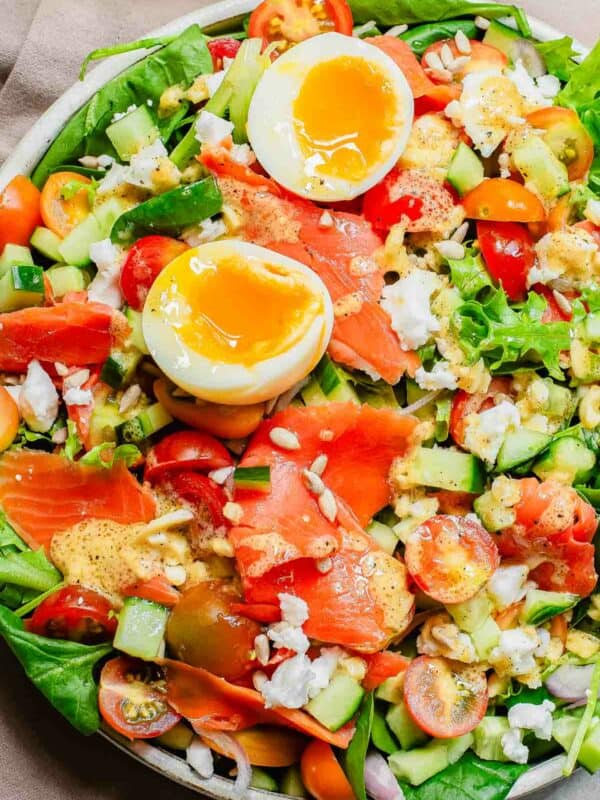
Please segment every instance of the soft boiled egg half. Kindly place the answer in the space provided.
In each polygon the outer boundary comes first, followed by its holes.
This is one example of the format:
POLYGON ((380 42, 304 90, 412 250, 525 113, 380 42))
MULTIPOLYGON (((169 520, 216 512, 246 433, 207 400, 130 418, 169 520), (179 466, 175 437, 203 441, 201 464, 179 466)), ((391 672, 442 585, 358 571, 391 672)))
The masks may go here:
POLYGON ((401 70, 387 54, 361 39, 328 32, 301 42, 279 57, 264 73, 252 98, 247 127, 249 140, 260 163, 275 180, 295 194, 318 201, 346 200, 358 196, 380 181, 395 164, 405 148, 412 126, 414 107, 412 92, 401 70))
POLYGON ((303 264, 262 247, 236 240, 222 240, 187 250, 173 261, 159 274, 148 295, 143 312, 143 334, 151 354, 162 371, 180 388, 201 399, 224 404, 249 404, 263 401, 281 394, 307 375, 316 365, 327 347, 333 324, 333 309, 328 291, 318 276, 303 264))

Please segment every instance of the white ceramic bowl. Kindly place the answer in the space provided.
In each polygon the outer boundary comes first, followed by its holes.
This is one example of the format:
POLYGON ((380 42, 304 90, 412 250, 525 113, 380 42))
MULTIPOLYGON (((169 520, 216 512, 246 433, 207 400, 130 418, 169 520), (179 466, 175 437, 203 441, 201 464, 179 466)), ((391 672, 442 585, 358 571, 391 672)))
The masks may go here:
MULTIPOLYGON (((129 66, 147 55, 149 51, 141 50, 111 58, 92 70, 83 81, 77 83, 64 93, 39 119, 22 140, 0 169, 0 190, 17 174, 30 174, 69 118, 99 89, 109 80, 129 66)), ((216 800, 235 800, 231 780, 219 776, 203 779, 181 758, 159 747, 140 741, 131 743, 105 726, 101 733, 122 750, 163 775, 192 790, 216 800)), ((196 23, 204 29, 246 14, 258 4, 258 0, 223 0, 215 4, 178 18, 147 35, 154 36, 180 33, 191 24, 196 23)), ((515 800, 561 780, 565 756, 557 756, 533 767, 518 780, 509 795, 509 800, 515 800)), ((539 20, 529 17, 534 36, 542 42, 565 35, 539 20)), ((286 800, 287 795, 250 789, 247 794, 247 800, 286 800)), ((584 56, 587 50, 584 46, 575 41, 575 49, 584 56)))

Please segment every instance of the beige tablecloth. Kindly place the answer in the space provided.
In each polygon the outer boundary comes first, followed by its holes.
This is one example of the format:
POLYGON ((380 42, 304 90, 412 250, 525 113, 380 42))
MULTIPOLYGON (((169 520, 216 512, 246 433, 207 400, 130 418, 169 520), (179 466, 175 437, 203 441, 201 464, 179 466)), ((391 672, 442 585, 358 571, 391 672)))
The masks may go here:
MULTIPOLYGON (((205 0, 43 0, 0 0, 0 163, 45 108, 75 80, 81 60, 91 49, 120 41, 131 40, 179 15, 206 4, 205 0)), ((140 800, 190 800, 199 797, 163 779, 131 760, 98 737, 87 739, 74 732, 31 686, 6 648, 1 646, 0 654, 0 800, 140 800)), ((600 36, 600 0, 521 0, 521 4, 532 13, 590 45, 600 36)), ((600 779, 580 774, 555 790, 542 793, 536 800, 600 800, 600 779)))

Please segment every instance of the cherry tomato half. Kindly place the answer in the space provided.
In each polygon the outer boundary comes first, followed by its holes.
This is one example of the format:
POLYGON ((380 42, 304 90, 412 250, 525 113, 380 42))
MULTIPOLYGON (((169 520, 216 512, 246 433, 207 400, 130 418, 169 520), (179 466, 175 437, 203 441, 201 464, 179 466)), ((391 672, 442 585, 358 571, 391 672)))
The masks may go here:
POLYGON ((202 522, 213 527, 220 527, 225 525, 226 521, 223 515, 223 508, 227 500, 224 489, 207 476, 190 470, 184 470, 170 474, 164 478, 169 488, 177 495, 194 507, 198 523, 202 522))
POLYGON ((311 796, 318 800, 355 800, 355 796, 351 786, 330 745, 324 742, 315 739, 305 749, 300 762, 302 781, 311 796))
POLYGON ((351 36, 353 27, 352 13, 346 0, 321 0, 317 2, 306 2, 302 0, 265 0, 251 13, 248 31, 249 37, 260 37, 266 44, 277 41, 285 43, 278 49, 282 50, 289 46, 321 33, 334 31, 351 36))
POLYGON ((585 177, 594 159, 594 144, 592 139, 577 114, 574 110, 558 106, 550 106, 535 111, 527 116, 527 121, 533 128, 546 131, 543 138, 555 155, 567 167, 569 180, 579 180, 585 177))
POLYGON ((418 726, 430 735, 439 738, 452 738, 466 734, 477 726, 485 714, 488 703, 488 693, 486 675, 484 671, 476 667, 463 664, 440 657, 419 656, 412 661, 405 674, 404 687, 404 697, 409 713, 418 726))
POLYGON ((86 187, 92 183, 90 179, 77 173, 71 172, 58 172, 49 176, 42 190, 41 197, 41 213, 45 226, 61 237, 65 237, 89 214, 91 209, 89 197, 86 187), (80 184, 81 188, 77 189, 80 184))
POLYGON ((422 63, 428 76, 435 84, 445 84, 453 82, 460 83, 466 74, 497 68, 503 69, 508 63, 508 57, 495 47, 475 40, 470 40, 470 47, 469 60, 459 69, 453 72, 446 70, 441 71, 430 66, 430 56, 437 56, 440 60, 443 48, 449 48, 455 60, 466 55, 459 51, 454 38, 437 41, 429 46, 423 54, 422 63))
POLYGON ((168 704, 166 697, 167 692, 166 683, 161 668, 154 664, 122 656, 108 661, 101 670, 98 698, 99 709, 102 717, 117 732, 130 739, 143 739, 154 738, 173 728, 181 718, 168 704))
POLYGON ((241 46, 241 41, 229 38, 218 38, 208 42, 207 45, 213 61, 213 68, 215 72, 220 71, 223 67, 223 58, 234 59, 241 46))
MULTIPOLYGON (((572 318, 572 311, 570 313, 560 306, 556 300, 554 293, 549 287, 542 284, 535 284, 530 288, 546 300, 547 306, 542 316, 541 322, 547 322, 570 321, 572 318)), ((578 296, 577 292, 563 293, 568 300, 574 299, 578 296)))
POLYGON ((451 438, 461 447, 465 447, 466 418, 472 414, 487 410, 495 405, 495 399, 499 394, 510 395, 511 381, 507 378, 494 378, 491 383, 488 392, 471 394, 459 389, 453 397, 449 426, 451 438))
POLYGON ((223 581, 205 581, 194 586, 184 593, 169 617, 166 636, 167 643, 177 658, 193 666, 201 667, 230 681, 239 680, 253 665, 252 653, 256 636, 263 630, 260 624, 232 612, 231 605, 240 601, 240 596, 234 589, 223 581))
POLYGON ((446 515, 436 515, 426 521, 409 536, 405 550, 405 564, 415 583, 427 594, 442 603, 456 603, 463 602, 473 597, 491 576, 501 562, 495 541, 485 528, 478 522, 467 517, 457 517, 446 515))
POLYGON ((199 431, 189 430, 176 432, 165 437, 157 444, 151 448, 146 457, 145 479, 152 481, 168 472, 184 470, 201 470, 209 471, 233 465, 233 461, 227 449, 216 439, 210 435, 199 431))
POLYGON ((528 229, 522 224, 511 222, 488 222, 478 221, 477 226, 477 236, 482 254, 487 268, 492 277, 499 282, 510 299, 516 301, 524 299, 527 287, 527 276, 535 261, 534 241, 528 229))
POLYGON ((112 640, 117 627, 117 617, 112 615, 113 607, 105 597, 90 589, 70 584, 45 599, 35 610, 27 625, 28 630, 33 633, 50 638, 64 639, 89 644, 112 640))
POLYGON ((121 271, 120 282, 123 294, 129 306, 135 310, 141 311, 148 293, 154 281, 163 268, 188 248, 186 244, 175 239, 157 235, 151 235, 138 240, 129 251, 121 271))
POLYGON ((35 228, 43 223, 40 211, 40 192, 28 178, 17 174, 0 194, 0 255, 7 243, 25 246, 29 245, 29 240, 35 228))
POLYGON ((17 404, 8 391, 2 386, 0 389, 0 452, 8 448, 13 442, 18 433, 19 425, 19 412, 17 404))
POLYGON ((500 178, 494 178, 484 181, 463 197, 462 202, 467 218, 482 220, 504 222, 540 222, 545 220, 546 214, 544 207, 539 198, 524 186, 513 180, 500 178))

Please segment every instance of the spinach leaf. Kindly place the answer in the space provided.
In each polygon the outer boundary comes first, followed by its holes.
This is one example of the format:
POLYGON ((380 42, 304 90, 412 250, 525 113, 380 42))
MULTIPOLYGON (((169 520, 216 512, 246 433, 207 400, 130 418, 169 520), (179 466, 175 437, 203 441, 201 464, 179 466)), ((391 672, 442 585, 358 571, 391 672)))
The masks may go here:
POLYGON ((3 511, 0 509, 0 554, 4 556, 10 553, 22 552, 29 549, 22 539, 20 538, 9 523, 3 511))
POLYGON ((406 800, 504 800, 517 779, 528 769, 527 765, 480 760, 476 755, 469 751, 456 763, 448 767, 419 786, 413 787, 401 782, 406 800))
POLYGON ((177 235, 186 227, 198 223, 219 212, 222 206, 222 196, 215 180, 212 176, 191 184, 185 185, 151 198, 121 215, 115 222, 111 231, 111 241, 121 244, 127 244, 139 237, 154 233, 177 235))
POLYGON ((472 16, 481 15, 489 19, 495 19, 503 17, 513 17, 522 35, 531 37, 531 30, 525 14, 521 9, 514 5, 480 2, 469 2, 469 0, 392 0, 349 0, 355 23, 363 23, 373 19, 377 25, 390 26, 398 24, 416 24, 424 22, 435 22, 462 16, 472 16))
POLYGON ((494 286, 480 254, 472 250, 468 250, 464 258, 459 260, 449 259, 448 261, 450 268, 452 282, 464 299, 469 300, 477 298, 485 289, 493 289, 494 286))
MULTIPOLYGON (((105 132, 115 112, 122 112, 132 105, 143 105, 150 101, 156 108, 164 90, 169 86, 180 83, 189 85, 198 74, 212 71, 212 60, 203 35, 197 25, 192 25, 172 42, 138 62, 110 81, 91 98, 71 119, 55 140, 33 173, 32 180, 40 188, 54 167, 65 162, 77 161, 83 155, 114 154, 114 150, 105 132)), ((172 129, 172 119, 158 120, 163 139, 168 138, 172 129)))
POLYGON ((115 55, 134 51, 140 49, 148 49, 168 44, 176 39, 177 35, 143 39, 132 42, 127 42, 107 47, 95 49, 87 55, 82 65, 79 76, 79 80, 84 80, 87 69, 91 61, 98 60, 115 55))
POLYGON ((60 573, 47 559, 43 549, 34 551, 30 550, 18 553, 10 553, 0 557, 0 583, 15 585, 40 592, 44 592, 53 587, 61 581, 62 577, 60 573))
POLYGON ((548 72, 556 76, 562 81, 568 81, 571 75, 578 65, 571 59, 578 53, 573 48, 573 38, 566 36, 559 39, 536 44, 535 47, 543 58, 548 72))
POLYGON ((97 662, 112 650, 112 644, 89 646, 74 642, 45 638, 25 631, 22 621, 8 609, 0 607, 0 634, 18 659, 32 682, 61 714, 83 734, 88 735, 96 731, 100 722, 97 701, 97 688, 93 676, 93 669, 97 662))
POLYGON ((356 730, 344 757, 344 768, 357 800, 367 800, 364 775, 365 761, 370 741, 374 714, 374 702, 373 693, 369 692, 363 699, 356 725, 356 730))
POLYGON ((450 21, 422 25, 412 28, 400 35, 400 38, 407 42, 415 54, 421 56, 430 45, 440 40, 447 38, 453 38, 460 29, 470 39, 476 38, 477 34, 477 29, 473 21, 467 20, 448 20, 450 21))
POLYGON ((508 708, 521 703, 525 703, 537 705, 541 705, 544 700, 553 700, 552 696, 543 685, 535 689, 531 689, 523 686, 523 684, 519 684, 519 689, 516 689, 510 696, 506 698, 504 705, 508 708))

